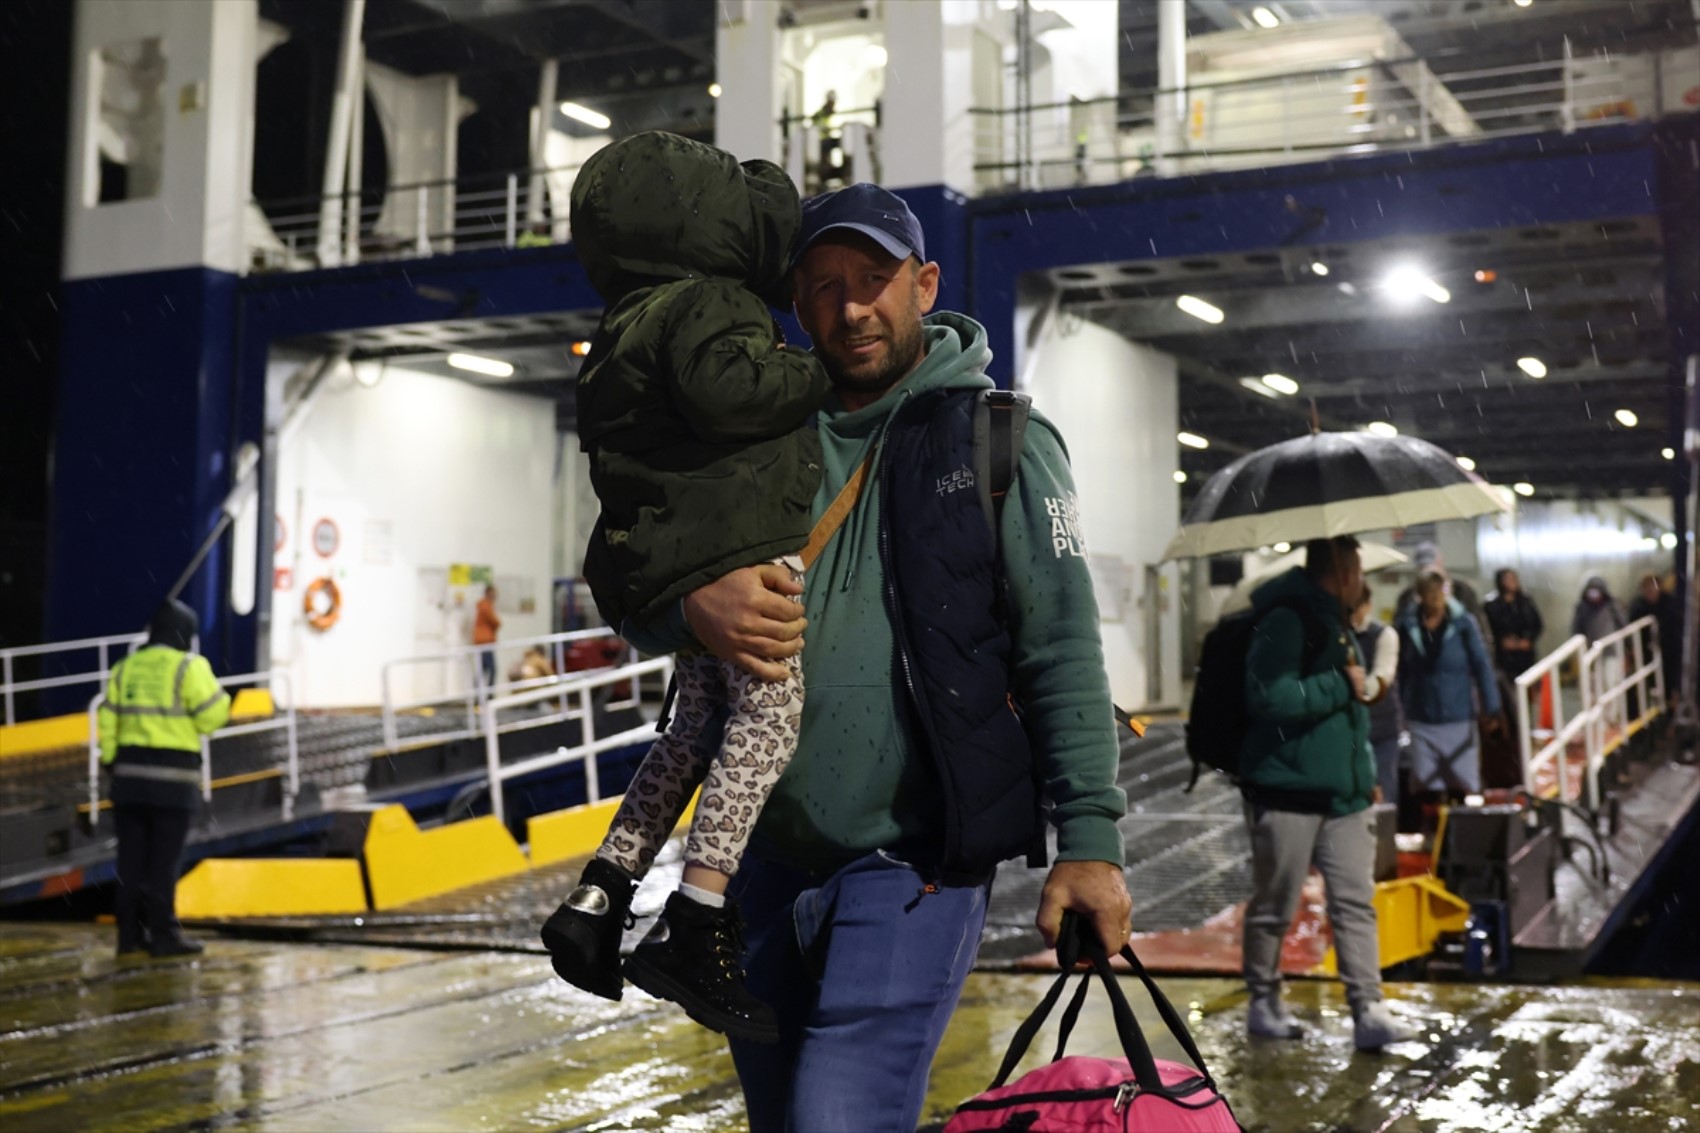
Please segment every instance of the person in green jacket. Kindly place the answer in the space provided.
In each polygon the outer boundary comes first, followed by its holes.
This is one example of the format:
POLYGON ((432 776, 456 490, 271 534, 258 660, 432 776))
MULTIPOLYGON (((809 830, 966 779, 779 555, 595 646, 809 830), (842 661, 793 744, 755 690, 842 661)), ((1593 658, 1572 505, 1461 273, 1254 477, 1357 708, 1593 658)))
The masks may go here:
MULTIPOLYGON (((944 806, 939 780, 898 673, 900 615, 888 604, 887 552, 892 553, 877 460, 854 507, 811 569, 802 618, 792 602, 803 589, 768 564, 737 570, 699 588, 631 632, 639 647, 653 651, 691 640, 760 674, 777 676, 800 649, 809 688, 796 755, 767 803, 733 888, 748 918, 750 986, 777 1009, 781 1043, 731 1043, 752 1130, 850 1131, 916 1128, 933 1058, 981 943, 991 877, 949 878, 936 869, 944 806)), ((999 615, 1011 641, 1010 695, 1021 705, 1055 830, 1055 855, 1034 919, 1047 944, 1054 944, 1065 909, 1080 913, 1113 953, 1129 938, 1131 912, 1118 822, 1127 804, 1115 781, 1120 755, 1095 602, 1066 451, 1053 425, 1033 414, 998 527, 1007 598, 999 615)), ((992 387, 986 330, 954 311, 934 312, 941 269, 926 258, 920 224, 902 197, 859 183, 808 202, 792 280, 796 311, 834 385, 818 420, 825 470, 813 507, 820 515, 884 442, 894 416, 911 399, 946 390, 970 394, 992 387)))
POLYGON ((1370 743, 1364 665, 1347 621, 1363 590, 1363 574, 1357 540, 1344 536, 1310 541, 1304 563, 1260 586, 1253 594, 1256 623, 1246 660, 1245 710, 1250 724, 1241 749, 1241 786, 1252 853, 1253 893, 1244 912, 1243 969, 1250 996, 1246 1028, 1252 1037, 1293 1039, 1304 1030, 1281 1002, 1281 946, 1296 913, 1308 872, 1314 864, 1324 877, 1329 920, 1354 1022, 1356 1048, 1371 1051, 1416 1035, 1382 1004, 1374 889, 1376 769, 1370 743))
POLYGON ((174 599, 164 604, 151 620, 147 644, 112 668, 97 715, 99 751, 111 775, 110 795, 117 834, 117 951, 121 957, 146 949, 156 957, 199 953, 203 946, 182 936, 175 914, 175 890, 191 820, 201 796, 201 740, 228 722, 231 701, 204 658, 193 652, 199 622, 193 610, 174 599))
MULTIPOLYGON (((809 353, 787 349, 763 295, 777 293, 801 216, 798 192, 782 170, 667 133, 647 132, 616 141, 589 158, 573 184, 571 222, 575 248, 607 307, 577 383, 578 428, 601 507, 583 568, 601 614, 615 628, 643 620, 728 570, 766 562, 800 582, 822 458, 812 419, 827 392, 826 372, 809 353)), ((704 1026, 760 1042, 777 1038, 772 1011, 745 987, 738 910, 725 896, 759 812, 794 751, 803 701, 802 667, 795 657, 770 681, 699 649, 681 649, 676 659, 671 722, 648 753, 579 885, 541 929, 556 972, 567 982, 605 998, 621 998, 620 941, 633 892, 700 785, 701 795, 686 845, 683 879, 657 923, 624 966, 624 977, 651 994, 676 1001, 704 1026)))

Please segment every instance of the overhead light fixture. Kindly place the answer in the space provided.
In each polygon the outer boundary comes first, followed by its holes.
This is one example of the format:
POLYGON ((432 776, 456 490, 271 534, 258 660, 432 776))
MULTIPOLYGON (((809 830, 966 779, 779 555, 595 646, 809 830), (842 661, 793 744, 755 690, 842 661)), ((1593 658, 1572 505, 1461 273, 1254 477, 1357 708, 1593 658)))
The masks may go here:
POLYGON ((1486 284, 1492 283, 1497 281, 1497 272, 1492 269, 1479 269, 1474 272, 1474 278, 1476 282, 1486 284))
POLYGON ((1660 545, 1666 550, 1674 550, 1678 544, 1678 539, 1675 533, 1670 531, 1665 531, 1659 538, 1660 545))
POLYGON ((1638 425, 1639 421, 1638 415, 1626 408, 1615 411, 1614 416, 1617 421, 1626 428, 1632 428, 1638 425))
POLYGON ((510 377, 514 372, 514 366, 507 362, 476 355, 456 352, 448 355, 446 361, 449 366, 462 370, 492 377, 503 378, 510 377))
POLYGON ((868 68, 875 68, 884 67, 888 60, 888 51, 882 44, 870 43, 862 51, 861 59, 864 66, 868 68))
POLYGON ((1313 261, 1310 265, 1310 270, 1316 275, 1320 277, 1326 277, 1330 271, 1328 265, 1321 261, 1313 261))
POLYGON ((1526 498, 1534 495, 1535 491, 1534 486, 1528 482, 1516 482, 1512 487, 1514 492, 1518 495, 1526 498))
POLYGON ((1647 550, 1656 550, 1659 546, 1659 541, 1656 537, 1650 536, 1644 536, 1640 541, 1641 548, 1647 550))
POLYGON ((717 82, 713 82, 707 87, 707 92, 711 98, 718 99, 723 93, 723 87, 717 82))
POLYGON ((598 130, 607 130, 611 124, 611 119, 600 113, 571 101, 561 103, 559 107, 562 114, 574 120, 598 130))
POLYGON ((1300 386, 1298 382, 1287 376, 1277 373, 1264 374, 1261 380, 1262 384, 1282 395, 1292 396, 1299 392, 1300 386))
POLYGON ((1209 441, 1205 437, 1186 431, 1177 433, 1177 440, 1181 445, 1192 448, 1201 450, 1209 448, 1209 441))
POLYGON ((1661 455, 1666 461, 1674 460, 1675 456, 1675 450, 1670 447, 1666 447, 1661 450, 1661 455))
POLYGON ((1246 376, 1239 379, 1239 384, 1243 387, 1264 397, 1275 399, 1280 396, 1277 392, 1266 385, 1257 377, 1246 376))
POLYGON ((1539 358, 1528 356, 1517 359, 1516 366, 1530 377, 1539 380, 1547 376, 1548 370, 1546 366, 1539 358))
POLYGON ((1371 434, 1382 437, 1393 437, 1398 435, 1398 428, 1389 422, 1381 421, 1375 421, 1369 423, 1365 428, 1371 434))
POLYGON ((1521 8, 1526 8, 1532 5, 1533 0, 1513 0, 1514 5, 1521 8))
POLYGON ((1261 27, 1265 29, 1272 29, 1279 26, 1280 20, 1268 7, 1258 6, 1253 9, 1251 15, 1253 20, 1261 27))
POLYGON ((1405 303, 1413 301, 1418 297, 1425 297, 1438 304, 1444 304, 1450 301, 1450 292, 1415 267, 1407 265, 1393 268, 1383 281, 1383 288, 1395 302, 1405 303))
POLYGON ((1188 478, 1188 474, 1182 470, 1175 470, 1172 475, 1174 482, 1178 484, 1183 484, 1187 482, 1188 478))
POLYGON ((591 348, 591 343, 587 340, 579 340, 572 343, 570 347, 570 352, 573 356, 580 357, 587 356, 591 348))
POLYGON ((1466 456, 1459 456, 1455 458, 1459 467, 1468 472, 1476 471, 1477 465, 1473 459, 1466 456))
POLYGON ((1203 321, 1213 324, 1221 324, 1226 316, 1221 309, 1201 299, 1191 295, 1180 295, 1176 301, 1177 307, 1184 312, 1203 321))
POLYGON ((1285 554, 1291 551, 1291 544, 1286 542, 1278 542, 1273 545, 1271 550, 1278 554, 1285 554))

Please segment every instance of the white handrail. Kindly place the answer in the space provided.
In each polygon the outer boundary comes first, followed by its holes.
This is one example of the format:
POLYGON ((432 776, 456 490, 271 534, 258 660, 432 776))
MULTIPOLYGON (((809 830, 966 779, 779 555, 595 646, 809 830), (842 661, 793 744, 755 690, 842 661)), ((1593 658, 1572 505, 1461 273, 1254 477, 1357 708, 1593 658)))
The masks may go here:
POLYGON ((523 775, 580 760, 584 761, 587 803, 601 800, 595 755, 656 737, 656 725, 648 722, 606 737, 596 736, 592 697, 594 690, 628 680, 632 682, 632 700, 636 702, 638 678, 651 673, 662 674, 664 684, 673 678, 673 658, 668 656, 595 672, 563 682, 558 686, 488 699, 482 710, 492 813, 505 823, 504 781, 523 775), (499 713, 504 709, 525 706, 568 696, 575 698, 578 706, 562 715, 550 719, 577 719, 581 725, 580 743, 509 764, 501 763, 499 713))
POLYGON ((1587 717, 1580 713, 1567 723, 1564 719, 1562 698, 1558 689, 1558 668, 1573 657, 1582 657, 1587 647, 1586 637, 1575 635, 1550 654, 1538 661, 1514 680, 1518 690, 1515 709, 1525 790, 1536 794, 1536 773, 1548 762, 1555 762, 1559 797, 1566 798, 1568 770, 1565 754, 1569 743, 1584 726, 1587 717), (1536 684, 1549 679, 1553 686, 1554 732, 1538 751, 1534 751, 1529 706, 1529 692, 1536 684))
MULTIPOLYGON (((468 726, 435 731, 416 738, 439 741, 477 736, 481 730, 474 722, 480 707, 493 695, 533 686, 531 682, 512 682, 499 679, 493 684, 485 684, 480 660, 483 654, 501 650, 528 649, 535 646, 548 646, 552 666, 558 675, 564 672, 568 645, 579 641, 618 637, 605 626, 501 641, 486 645, 468 645, 442 651, 392 659, 381 668, 382 718, 384 745, 387 750, 395 750, 401 743, 396 719, 399 713, 457 703, 464 705, 468 726), (429 664, 453 665, 458 663, 466 665, 466 690, 402 702, 396 700, 392 685, 392 673, 399 668, 429 664)), ((622 642, 629 658, 636 661, 636 651, 622 642)))
POLYGON ((132 651, 147 639, 147 633, 132 633, 11 647, 0 650, 0 693, 4 702, 4 724, 16 724, 15 693, 62 687, 94 682, 103 686, 114 661, 122 658, 123 654, 113 657, 113 647, 123 646, 132 651), (91 649, 97 650, 97 669, 89 672, 19 681, 14 681, 14 659, 24 657, 41 656, 62 652, 72 652, 91 649))
POLYGON ((1567 753, 1570 743, 1580 737, 1583 743, 1585 800, 1595 810, 1600 805, 1599 776, 1608 752, 1608 728, 1619 720, 1626 733, 1665 711, 1662 662, 1655 618, 1646 617, 1590 644, 1577 634, 1515 679, 1518 690, 1516 713, 1525 789, 1535 795, 1537 772, 1549 762, 1555 765, 1557 798, 1569 799, 1569 764, 1567 753), (1537 751, 1534 747, 1529 707, 1530 691, 1542 681, 1554 682, 1554 731, 1537 751), (1565 721, 1562 699, 1557 693, 1558 668, 1573 657, 1578 661, 1580 704, 1577 714, 1565 721), (1621 658, 1626 647, 1632 664, 1608 689, 1599 687, 1609 654, 1621 658), (1624 710, 1632 690, 1637 694, 1638 716, 1632 721, 1624 710), (1645 659, 1641 658, 1643 642, 1651 642, 1645 659))
MULTIPOLYGON (((212 796, 211 757, 211 740, 279 730, 286 731, 284 768, 286 784, 281 803, 282 818, 287 821, 293 817, 295 804, 300 790, 300 772, 296 707, 291 674, 283 669, 227 676, 216 680, 220 687, 268 685, 274 689, 281 684, 286 701, 280 719, 275 695, 272 719, 227 725, 200 739, 202 798, 210 803, 212 796)), ((104 689, 90 701, 88 708, 89 821, 91 828, 97 825, 100 808, 100 761, 98 709, 106 700, 104 689)))
POLYGON ((1588 806, 1599 808, 1598 774, 1607 755, 1607 726, 1619 721, 1625 735, 1648 722, 1665 709, 1661 652, 1656 618, 1647 616, 1592 643, 1583 656, 1583 696, 1589 721, 1586 737, 1588 806), (1624 674, 1609 688, 1597 687, 1608 667, 1603 663, 1608 654, 1615 655, 1624 674), (1638 713, 1634 720, 1629 719, 1627 705, 1631 689, 1636 693, 1638 713), (1649 658, 1644 664, 1641 659, 1643 641, 1650 641, 1649 658), (1626 646, 1631 664, 1622 665, 1626 646))

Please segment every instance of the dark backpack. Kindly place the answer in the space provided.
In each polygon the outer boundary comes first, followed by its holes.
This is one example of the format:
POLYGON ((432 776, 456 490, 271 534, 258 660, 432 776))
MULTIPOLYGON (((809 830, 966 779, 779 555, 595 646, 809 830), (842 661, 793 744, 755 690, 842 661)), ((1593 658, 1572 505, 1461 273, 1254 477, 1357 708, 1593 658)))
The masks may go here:
POLYGON ((1204 768, 1208 767, 1237 778, 1240 772, 1241 749, 1251 723, 1245 705, 1246 663, 1255 630, 1264 615, 1279 609, 1290 609, 1300 617, 1305 632, 1300 674, 1308 676, 1328 643, 1328 631, 1305 602, 1291 599, 1261 611, 1247 611, 1224 617, 1203 639, 1186 731, 1186 748, 1194 766, 1186 791, 1192 792, 1204 768))

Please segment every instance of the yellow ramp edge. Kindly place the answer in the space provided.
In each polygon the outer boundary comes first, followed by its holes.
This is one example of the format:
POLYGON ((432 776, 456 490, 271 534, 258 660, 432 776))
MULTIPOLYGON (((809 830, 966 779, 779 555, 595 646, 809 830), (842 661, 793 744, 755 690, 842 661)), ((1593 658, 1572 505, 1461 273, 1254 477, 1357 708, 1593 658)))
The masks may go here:
MULTIPOLYGON (((600 845, 621 802, 615 798, 531 817, 527 823, 527 837, 531 866, 537 867, 592 854, 600 845)), ((694 794, 679 820, 679 827, 688 827, 698 798, 694 794)))
POLYGON ((88 718, 86 712, 58 717, 0 726, 0 759, 78 747, 86 748, 90 741, 88 718))
POLYGON ((495 816, 484 816, 421 832, 404 807, 392 804, 373 814, 363 849, 374 909, 387 909, 528 870, 527 858, 495 816))
POLYGON ((237 691, 233 699, 231 713, 231 721, 243 721, 269 718, 276 714, 275 704, 270 690, 262 688, 245 688, 237 691))
MULTIPOLYGON (((1469 904, 1449 891, 1437 878, 1427 875, 1416 875, 1377 883, 1374 899, 1377 921, 1380 968, 1384 969, 1429 954, 1441 933, 1465 931, 1470 914, 1469 904)), ((1335 949, 1330 947, 1318 968, 1321 973, 1332 976, 1338 973, 1335 949)))
POLYGON ((368 911, 360 863, 351 859, 207 859, 196 864, 177 886, 176 913, 182 919, 219 919, 249 917, 348 914, 368 911))

